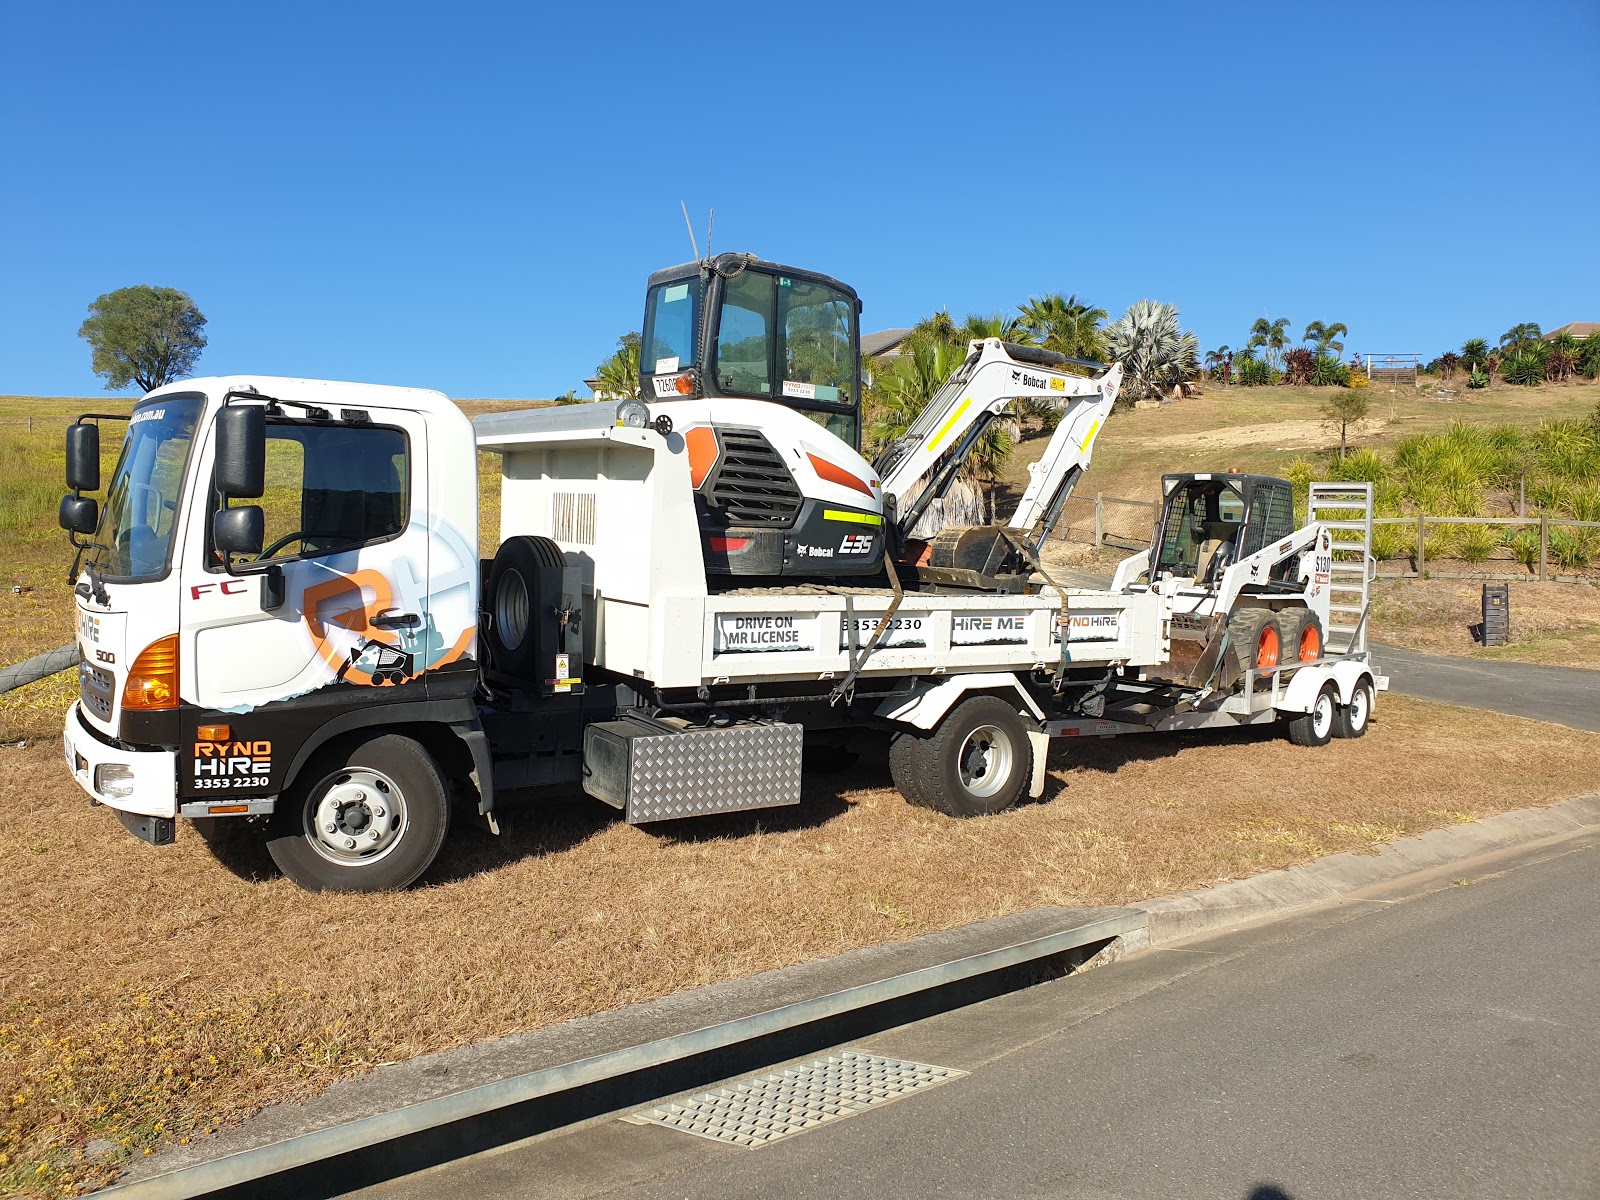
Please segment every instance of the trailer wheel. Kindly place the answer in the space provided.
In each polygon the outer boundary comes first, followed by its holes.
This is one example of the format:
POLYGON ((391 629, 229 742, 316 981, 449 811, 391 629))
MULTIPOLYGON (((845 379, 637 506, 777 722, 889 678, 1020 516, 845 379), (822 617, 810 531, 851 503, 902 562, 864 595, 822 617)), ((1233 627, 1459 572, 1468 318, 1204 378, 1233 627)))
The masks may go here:
POLYGON ((1308 608, 1295 607, 1280 612, 1277 618, 1281 627, 1283 639, 1282 659, 1285 665, 1312 662, 1322 657, 1324 650, 1324 637, 1322 625, 1317 615, 1308 608))
POLYGON ((449 825, 449 787, 431 755, 413 739, 393 734, 379 734, 341 743, 314 757, 279 800, 266 843, 274 863, 296 884, 309 891, 367 892, 402 889, 412 883, 434 862, 449 825))
POLYGON ((1288 736, 1295 745, 1307 747, 1325 746, 1333 735, 1337 717, 1338 704, 1336 686, 1331 682, 1324 685, 1313 704, 1310 712, 1292 717, 1288 724, 1288 736))
POLYGON ((955 817, 969 817, 999 813, 1014 804, 1026 786, 1032 771, 1032 747, 1023 721, 1013 706, 993 696, 970 697, 949 712, 931 737, 913 740, 906 751, 914 782, 907 798, 955 817))
POLYGON ((1333 736, 1341 738, 1358 738, 1364 734, 1369 723, 1374 701, 1374 690, 1370 681, 1364 678, 1355 685, 1349 705, 1339 705, 1335 715, 1333 736))
POLYGON ((1227 628, 1229 640, 1226 656, 1228 673, 1225 683, 1229 687, 1239 682, 1249 669, 1265 669, 1278 666, 1283 653, 1283 632, 1275 614, 1270 609, 1250 607, 1236 610, 1228 617, 1227 628))

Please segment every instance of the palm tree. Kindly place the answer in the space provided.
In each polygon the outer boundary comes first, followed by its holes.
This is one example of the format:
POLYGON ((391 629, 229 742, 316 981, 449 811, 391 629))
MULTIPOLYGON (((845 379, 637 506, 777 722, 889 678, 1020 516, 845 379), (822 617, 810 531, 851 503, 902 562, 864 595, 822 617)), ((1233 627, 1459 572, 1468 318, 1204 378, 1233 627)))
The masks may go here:
POLYGON ((1102 326, 1108 317, 1106 310, 1080 301, 1075 293, 1064 298, 1058 293, 1051 293, 1041 297, 1034 297, 1019 307, 1024 322, 1044 348, 1075 358, 1093 361, 1102 361, 1106 354, 1102 326))
POLYGON ((943 344, 951 345, 959 341, 959 328, 951 317, 948 309, 942 309, 916 323, 906 338, 904 344, 908 351, 919 345, 928 346, 943 344))
POLYGON ((1207 352, 1205 356, 1205 366, 1208 373, 1213 379, 1218 379, 1226 384, 1231 378, 1231 367, 1233 355, 1230 348, 1225 344, 1215 349, 1207 352))
POLYGON ((1265 350, 1266 360, 1270 366, 1276 367, 1281 354, 1288 342, 1287 330, 1289 325, 1287 317, 1271 320, 1265 316, 1256 320, 1252 326, 1250 340, 1247 344, 1247 348, 1261 347, 1265 350))
MULTIPOLYGON (((949 376, 966 361, 966 346, 948 342, 914 344, 909 352, 897 356, 873 388, 873 412, 868 429, 868 443, 879 452, 878 470, 886 473, 891 463, 880 453, 904 435, 949 376)), ((970 481, 995 479, 1011 453, 1015 430, 1012 421, 994 421, 964 462, 961 475, 970 481)))
POLYGON ((986 316, 974 313, 968 314, 961 326, 956 328, 956 341, 964 351, 968 341, 995 338, 1015 344, 1031 344, 1034 339, 1032 333, 1020 319, 997 313, 986 316))
POLYGON ((634 331, 618 339, 618 350, 597 368, 598 385, 595 390, 597 398, 603 395, 609 398, 638 398, 640 390, 640 351, 642 336, 634 331))
POLYGON ((1332 353, 1336 355, 1342 353, 1344 342, 1336 340, 1342 335, 1348 336, 1349 331, 1347 326, 1338 322, 1327 324, 1315 319, 1306 326, 1302 338, 1302 343, 1314 343, 1314 353, 1320 357, 1332 353))
POLYGON ((1511 354, 1517 354, 1532 347, 1541 338, 1541 329, 1537 323, 1527 322, 1515 325, 1499 338, 1499 347, 1511 354))
POLYGON ((1123 395, 1133 400, 1164 396, 1198 374, 1198 341, 1195 333, 1181 330, 1176 306, 1140 299, 1106 329, 1106 339, 1114 359, 1122 363, 1124 370, 1123 395))
POLYGON ((1463 368, 1469 372, 1485 370, 1490 357, 1490 349, 1486 339, 1476 338, 1465 341, 1460 351, 1463 368))

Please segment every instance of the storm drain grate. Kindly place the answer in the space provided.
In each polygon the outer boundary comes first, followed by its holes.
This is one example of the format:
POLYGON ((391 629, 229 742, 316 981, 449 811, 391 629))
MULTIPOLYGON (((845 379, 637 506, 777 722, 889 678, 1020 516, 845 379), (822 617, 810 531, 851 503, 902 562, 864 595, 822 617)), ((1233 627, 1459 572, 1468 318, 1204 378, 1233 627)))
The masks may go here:
POLYGON ((739 1083, 683 1101, 671 1103, 624 1119, 637 1123, 653 1123, 710 1139, 753 1148, 900 1098, 912 1092, 964 1076, 968 1072, 850 1051, 833 1056, 739 1083))

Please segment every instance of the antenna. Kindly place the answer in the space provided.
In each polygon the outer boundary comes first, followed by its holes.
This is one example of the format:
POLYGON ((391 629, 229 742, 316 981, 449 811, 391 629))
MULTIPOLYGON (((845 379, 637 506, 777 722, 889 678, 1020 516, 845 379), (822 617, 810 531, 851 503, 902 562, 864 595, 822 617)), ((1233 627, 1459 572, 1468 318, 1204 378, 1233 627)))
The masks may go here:
POLYGON ((712 233, 714 225, 714 208, 709 210, 707 240, 707 248, 706 255, 708 262, 712 257, 712 233))
POLYGON ((695 260, 699 262, 699 253, 692 227, 692 223, 687 212, 686 203, 680 199, 680 206, 682 209, 689 235, 691 239, 691 245, 693 249, 695 260))

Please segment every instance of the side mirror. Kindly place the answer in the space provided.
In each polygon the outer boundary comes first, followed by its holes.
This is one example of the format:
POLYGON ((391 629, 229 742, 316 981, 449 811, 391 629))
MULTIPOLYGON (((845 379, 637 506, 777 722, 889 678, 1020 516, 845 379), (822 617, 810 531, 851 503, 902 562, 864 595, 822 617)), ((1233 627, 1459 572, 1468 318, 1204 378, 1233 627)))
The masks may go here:
POLYGON ((224 509, 214 512, 212 519, 213 543, 216 549, 226 557, 234 554, 255 556, 260 554, 263 547, 264 527, 263 509, 259 506, 250 505, 224 509))
MULTIPOLYGON (((229 498, 255 498, 263 495, 265 458, 265 409, 259 405, 239 405, 229 404, 220 411, 216 420, 216 441, 214 461, 214 482, 218 491, 229 498)), ((260 547, 260 511, 257 507, 257 552, 260 547)))
POLYGON ((97 425, 80 421, 68 426, 66 433, 66 485, 76 491, 94 491, 100 487, 100 463, 99 430, 97 425))
MULTIPOLYGON (((98 527, 99 515, 97 502, 94 498, 75 495, 64 496, 60 502, 58 517, 60 526, 72 534, 92 535, 98 527)), ((79 484, 87 488, 95 485, 79 484)), ((92 431, 95 427, 87 426, 92 431)))

